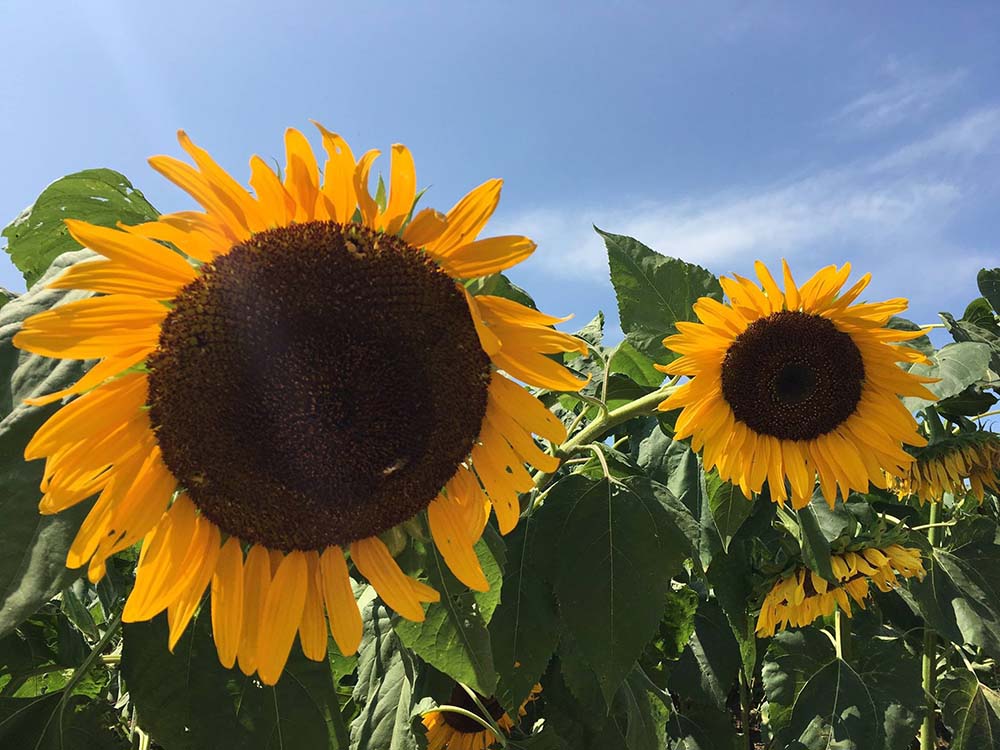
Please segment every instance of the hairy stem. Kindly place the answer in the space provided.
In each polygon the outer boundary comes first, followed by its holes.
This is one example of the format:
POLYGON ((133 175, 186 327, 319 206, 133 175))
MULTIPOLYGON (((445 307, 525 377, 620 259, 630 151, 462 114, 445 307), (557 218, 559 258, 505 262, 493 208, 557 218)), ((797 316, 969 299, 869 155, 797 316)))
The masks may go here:
MULTIPOLYGON (((936 742, 936 712, 935 693, 937 650, 937 635, 925 622, 922 655, 922 685, 925 695, 925 713, 920 731, 920 750, 934 750, 936 742)), ((928 541, 932 547, 935 545, 938 525, 937 520, 939 503, 932 502, 930 508, 929 524, 927 530, 928 541)))

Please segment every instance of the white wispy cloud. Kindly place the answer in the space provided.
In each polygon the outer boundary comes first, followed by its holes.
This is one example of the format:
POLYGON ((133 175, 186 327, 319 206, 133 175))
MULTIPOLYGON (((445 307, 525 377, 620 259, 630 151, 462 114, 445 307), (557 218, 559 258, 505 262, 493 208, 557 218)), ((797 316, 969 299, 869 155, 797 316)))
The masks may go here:
POLYGON ((867 92, 847 104, 830 119, 833 125, 853 133, 867 134, 887 129, 909 120, 922 116, 961 84, 967 73, 961 69, 941 74, 918 74, 902 70, 900 65, 891 65, 887 71, 894 81, 885 86, 867 92))
POLYGON ((704 265, 717 273, 748 272, 755 257, 772 262, 781 257, 796 260, 797 268, 816 268, 834 259, 857 261, 891 287, 876 283, 871 291, 897 295, 904 289, 915 298, 926 292, 928 300, 938 299, 942 277, 974 281, 975 270, 996 260, 996 248, 970 248, 953 238, 950 225, 957 212, 978 196, 977 174, 997 171, 982 168, 983 155, 1000 151, 1000 106, 972 112, 915 141, 883 155, 752 190, 719 193, 680 202, 648 201, 638 205, 575 207, 545 207, 501 218, 496 230, 531 235, 543 250, 531 262, 535 270, 556 279, 603 279, 608 269, 603 240, 592 231, 590 223, 612 232, 633 236, 660 252, 704 265), (976 158, 977 169, 963 170, 954 165, 976 158))

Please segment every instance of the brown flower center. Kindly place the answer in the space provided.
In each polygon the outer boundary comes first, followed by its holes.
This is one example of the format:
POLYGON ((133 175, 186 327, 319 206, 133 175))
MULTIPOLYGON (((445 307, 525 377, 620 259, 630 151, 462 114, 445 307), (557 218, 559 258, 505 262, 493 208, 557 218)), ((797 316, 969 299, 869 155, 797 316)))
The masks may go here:
POLYGON ((826 317, 795 311, 781 311, 755 321, 729 346, 722 365, 722 391, 736 418, 757 433, 789 440, 809 440, 831 432, 853 414, 861 397, 865 374, 862 355, 849 334, 841 331, 826 317))
POLYGON ((376 535, 407 519, 427 506, 470 452, 485 414, 491 360, 482 350, 464 296, 453 280, 421 253, 399 239, 353 225, 313 221, 260 232, 203 267, 201 276, 182 290, 162 328, 159 347, 150 360, 149 411, 166 464, 202 512, 227 533, 277 549, 318 549, 376 535))

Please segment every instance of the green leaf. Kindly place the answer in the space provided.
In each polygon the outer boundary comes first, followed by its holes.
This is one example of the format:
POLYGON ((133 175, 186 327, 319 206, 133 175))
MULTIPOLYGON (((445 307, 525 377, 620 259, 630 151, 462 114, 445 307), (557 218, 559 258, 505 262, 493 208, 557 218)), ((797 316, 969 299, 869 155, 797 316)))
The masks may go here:
POLYGON ((633 238, 604 232, 594 228, 603 237, 608 251, 611 279, 617 295, 621 324, 627 340, 639 351, 658 363, 665 364, 676 356, 662 346, 663 338, 677 331, 674 326, 677 321, 697 320, 691 307, 700 297, 707 296, 722 301, 722 288, 715 276, 702 267, 657 253, 633 238))
POLYGON ((997 572, 1000 567, 1000 546, 990 543, 967 544, 950 552, 940 548, 924 549, 924 563, 927 573, 923 581, 908 578, 906 589, 915 606, 932 627, 954 643, 971 643, 984 649, 995 658, 1000 658, 1000 583, 997 579, 997 572))
POLYGON ((952 669, 938 681, 938 693, 942 707, 942 715, 946 725, 952 730, 951 750, 977 750, 997 747, 1000 743, 1000 693, 981 683, 975 674, 965 669, 952 669))
POLYGON ((835 747, 847 750, 906 750, 920 722, 923 700, 918 659, 907 651, 902 639, 887 638, 855 639, 853 643, 859 653, 851 664, 835 657, 830 640, 815 628, 781 632, 771 641, 762 670, 762 680, 768 704, 769 724, 775 738, 774 747, 795 750, 835 747))
POLYGON ((501 273, 497 273, 474 279, 466 283, 469 293, 475 296, 486 295, 503 297, 514 301, 533 309, 537 309, 534 301, 527 292, 510 281, 508 277, 501 273))
POLYGON ((998 330, 997 319, 988 300, 982 296, 971 301, 963 313, 962 320, 991 331, 997 334, 998 330))
POLYGON ((414 684, 416 680, 416 664, 392 628, 390 612, 376 599, 367 602, 363 608, 364 633, 359 653, 358 680, 353 697, 363 708, 351 724, 351 750, 416 750, 419 746, 412 730, 414 718, 414 684))
POLYGON ((671 750, 741 750, 746 747, 744 740, 737 733, 734 727, 728 710, 721 710, 713 706, 681 700, 681 704, 674 712, 667 725, 669 735, 674 741, 670 746, 671 750))
POLYGON ((833 509, 829 507, 821 492, 817 489, 808 505, 795 512, 799 527, 797 533, 793 528, 792 533, 797 535, 803 559, 807 566, 831 582, 836 581, 831 566, 831 543, 849 538, 857 527, 857 521, 846 509, 842 501, 838 500, 833 509))
POLYGON ((609 369, 613 373, 620 373, 626 376, 640 386, 657 387, 664 381, 664 374, 653 367, 654 361, 639 351, 625 339, 612 351, 609 369))
POLYGON ((983 296, 989 301, 994 311, 1000 316, 1000 268, 984 269, 980 270, 977 276, 978 287, 983 296))
POLYGON ((717 534, 723 550, 727 551, 735 534, 753 511, 753 502, 747 499, 737 487, 721 479, 714 469, 705 475, 705 486, 713 531, 717 534))
POLYGON ((741 658, 738 646, 730 629, 729 623, 719 605, 713 599, 700 604, 695 616, 695 629, 687 648, 670 676, 668 683, 673 692, 684 695, 686 699, 724 709, 740 668, 741 658))
POLYGON ((71 696, 62 710, 59 704, 64 695, 58 691, 35 698, 0 698, 0 747, 22 750, 123 750, 130 746, 123 734, 116 733, 111 727, 117 723, 113 710, 109 704, 78 695, 71 696))
POLYGON ((547 552, 544 565, 552 579, 563 625, 573 635, 582 656, 593 670, 608 704, 657 628, 661 618, 670 576, 679 571, 685 554, 685 540, 663 508, 665 489, 645 478, 635 477, 620 481, 592 481, 580 475, 572 475, 552 486, 539 515, 539 543, 547 552))
POLYGON ((419 623, 398 619, 394 627, 404 645, 430 664, 456 680, 467 684, 482 695, 489 696, 494 693, 497 682, 487 621, 499 601, 503 574, 501 565, 483 537, 475 547, 490 586, 487 592, 473 592, 452 575, 434 544, 423 545, 422 566, 428 577, 428 584, 440 593, 441 601, 428 606, 425 620, 419 623))
POLYGON ((559 621, 552 592, 539 569, 534 551, 537 520, 529 515, 507 537, 507 563, 501 591, 501 600, 489 624, 489 629, 495 667, 499 677, 495 697, 512 716, 545 671, 559 640, 559 621))
POLYGON ((33 205, 24 211, 0 233, 8 242, 6 249, 15 265, 22 273, 29 288, 35 284, 58 256, 66 252, 79 250, 80 246, 69 234, 63 220, 69 218, 78 219, 102 226, 113 227, 119 222, 130 225, 156 219, 159 214, 123 175, 108 169, 91 169, 68 175, 50 184, 39 196, 33 205))
POLYGON ((305 658, 296 644, 281 677, 275 687, 263 687, 256 678, 244 676, 238 668, 226 669, 220 664, 211 633, 210 618, 206 607, 189 626, 172 653, 167 649, 168 629, 165 614, 147 622, 125 624, 123 631, 122 671, 142 725, 166 750, 199 750, 206 747, 274 750, 307 747, 328 748, 332 743, 332 714, 339 706, 327 662, 313 662, 305 658))
MULTIPOLYGON (((39 427, 60 407, 57 403, 42 408, 23 404, 25 398, 47 394, 65 388, 81 377, 87 368, 80 361, 49 359, 14 348, 12 341, 24 319, 58 304, 88 297, 89 293, 46 289, 44 283, 39 285, 0 309, 0 381, 5 387, 0 393, 0 414, 6 415, 0 421, 0 480, 4 489, 0 502, 0 597, 0 636, 6 634, 56 594, 74 575, 65 569, 66 554, 90 505, 89 501, 55 515, 41 516, 38 511, 43 461, 26 462, 23 457, 25 447, 39 427)), ((60 256, 42 279, 49 280, 77 261, 93 257, 91 251, 80 251, 60 256)))
MULTIPOLYGON (((908 369, 912 374, 939 379, 939 382, 927 384, 927 388, 941 399, 961 393, 969 386, 987 378, 991 355, 990 345, 974 342, 961 342, 945 346, 932 356, 933 363, 929 365, 915 364, 908 369)), ((916 397, 905 397, 902 402, 911 411, 916 411, 933 403, 916 397)))

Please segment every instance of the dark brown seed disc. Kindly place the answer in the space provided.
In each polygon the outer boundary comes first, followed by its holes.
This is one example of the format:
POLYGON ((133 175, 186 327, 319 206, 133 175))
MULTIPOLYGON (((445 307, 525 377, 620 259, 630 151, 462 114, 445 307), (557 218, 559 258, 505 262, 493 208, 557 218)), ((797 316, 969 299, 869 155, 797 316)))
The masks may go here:
MULTIPOLYGON (((483 726, 470 718, 454 712, 442 712, 443 719, 451 728, 461 733, 475 733, 486 731, 483 726)), ((449 703, 454 706, 464 709, 480 716, 481 712, 467 692, 459 685, 455 685, 450 696, 449 703)), ((495 698, 485 698, 477 693, 477 697, 490 714, 491 718, 496 722, 505 715, 505 711, 495 698)))
POLYGON ((861 352, 848 334, 841 331, 827 318, 796 311, 782 311, 754 321, 729 347, 722 365, 722 391, 736 418, 758 433, 789 440, 810 440, 832 431, 854 413, 861 396, 865 373, 861 352))
POLYGON ((259 233, 202 268, 203 275, 182 290, 162 328, 159 347, 149 362, 149 413, 166 464, 202 512, 226 533, 279 550, 318 549, 376 535, 413 516, 428 505, 470 452, 485 414, 491 361, 482 350, 464 297, 454 281, 423 254, 398 239, 354 225, 312 221, 259 233))

